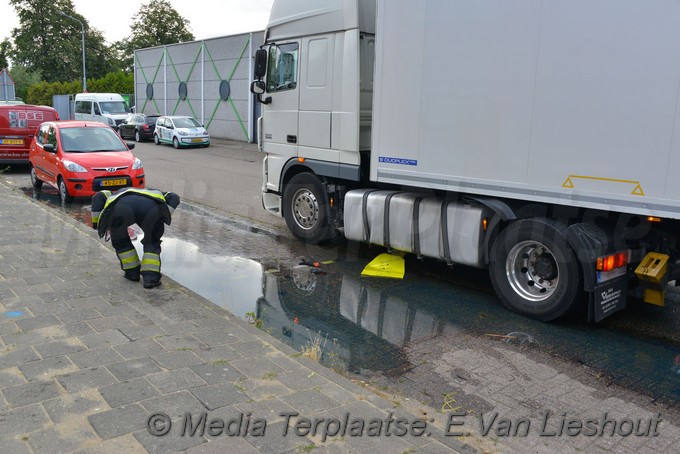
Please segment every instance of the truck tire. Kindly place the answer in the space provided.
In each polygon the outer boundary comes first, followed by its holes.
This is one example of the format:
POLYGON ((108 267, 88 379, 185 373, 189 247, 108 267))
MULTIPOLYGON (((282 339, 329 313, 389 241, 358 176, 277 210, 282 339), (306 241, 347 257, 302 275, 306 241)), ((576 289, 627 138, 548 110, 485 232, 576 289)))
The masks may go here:
POLYGON ((292 177, 284 190, 282 204, 283 215, 287 225, 295 237, 308 243, 316 244, 330 237, 330 228, 327 215, 327 204, 320 180, 314 175, 310 173, 301 173, 292 177))
POLYGON ((582 293, 582 275, 577 257, 566 241, 566 226, 553 220, 535 219, 526 219, 515 222, 500 232, 492 247, 489 271, 493 286, 498 296, 508 308, 519 313, 544 321, 551 321, 570 313, 581 299, 582 293))

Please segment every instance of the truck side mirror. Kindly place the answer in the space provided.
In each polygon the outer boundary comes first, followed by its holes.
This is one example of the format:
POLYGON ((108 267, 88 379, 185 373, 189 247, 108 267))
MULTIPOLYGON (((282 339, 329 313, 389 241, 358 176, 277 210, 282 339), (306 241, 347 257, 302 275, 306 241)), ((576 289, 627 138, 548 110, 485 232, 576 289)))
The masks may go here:
POLYGON ((256 51, 255 58, 254 75, 256 79, 260 80, 264 77, 266 73, 267 59, 267 51, 264 49, 259 49, 256 51))
POLYGON ((256 80, 251 83, 250 89, 251 93, 255 94, 259 102, 263 104, 267 104, 271 103, 272 98, 268 97, 264 99, 260 96, 265 93, 265 82, 261 80, 256 80))
POLYGON ((261 80, 256 80, 251 83, 251 85, 250 89, 251 93, 258 95, 264 94, 265 90, 265 83, 261 80))

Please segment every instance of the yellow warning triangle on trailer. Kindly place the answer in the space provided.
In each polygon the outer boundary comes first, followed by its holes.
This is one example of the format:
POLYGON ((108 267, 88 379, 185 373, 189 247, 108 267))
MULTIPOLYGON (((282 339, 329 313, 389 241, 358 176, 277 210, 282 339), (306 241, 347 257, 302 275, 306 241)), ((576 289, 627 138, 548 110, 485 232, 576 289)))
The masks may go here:
POLYGON ((395 254, 383 253, 378 256, 369 263, 364 269, 361 274, 363 276, 368 276, 394 278, 403 279, 405 272, 405 264, 403 254, 399 255, 395 254))

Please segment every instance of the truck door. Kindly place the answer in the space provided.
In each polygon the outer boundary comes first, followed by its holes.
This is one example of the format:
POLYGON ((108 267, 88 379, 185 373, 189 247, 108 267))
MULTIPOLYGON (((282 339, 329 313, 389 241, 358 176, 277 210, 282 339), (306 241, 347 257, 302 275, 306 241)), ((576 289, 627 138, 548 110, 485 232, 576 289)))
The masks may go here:
POLYGON ((333 99, 333 57, 334 44, 333 35, 316 35, 311 38, 303 38, 302 47, 300 78, 299 135, 298 145, 303 149, 299 152, 308 158, 339 161, 337 156, 331 157, 329 150, 331 146, 331 115, 333 99))
POLYGON ((265 147, 264 151, 285 156, 297 156, 299 95, 298 81, 299 75, 299 42, 291 42, 283 44, 270 46, 266 86, 266 96, 271 97, 271 102, 263 107, 263 143, 265 147))

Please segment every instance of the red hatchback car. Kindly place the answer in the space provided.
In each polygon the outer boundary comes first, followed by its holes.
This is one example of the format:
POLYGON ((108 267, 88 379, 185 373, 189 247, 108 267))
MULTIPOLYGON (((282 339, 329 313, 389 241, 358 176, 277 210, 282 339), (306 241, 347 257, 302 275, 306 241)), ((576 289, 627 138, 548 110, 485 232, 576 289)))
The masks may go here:
POLYGON ((100 190, 115 190, 125 187, 145 188, 145 176, 141 161, 129 151, 135 147, 133 143, 126 144, 110 127, 102 123, 79 121, 55 121, 41 124, 30 146, 29 156, 31 181, 34 188, 40 188, 44 181, 58 189, 62 203, 70 202, 75 197, 90 197, 100 190))

